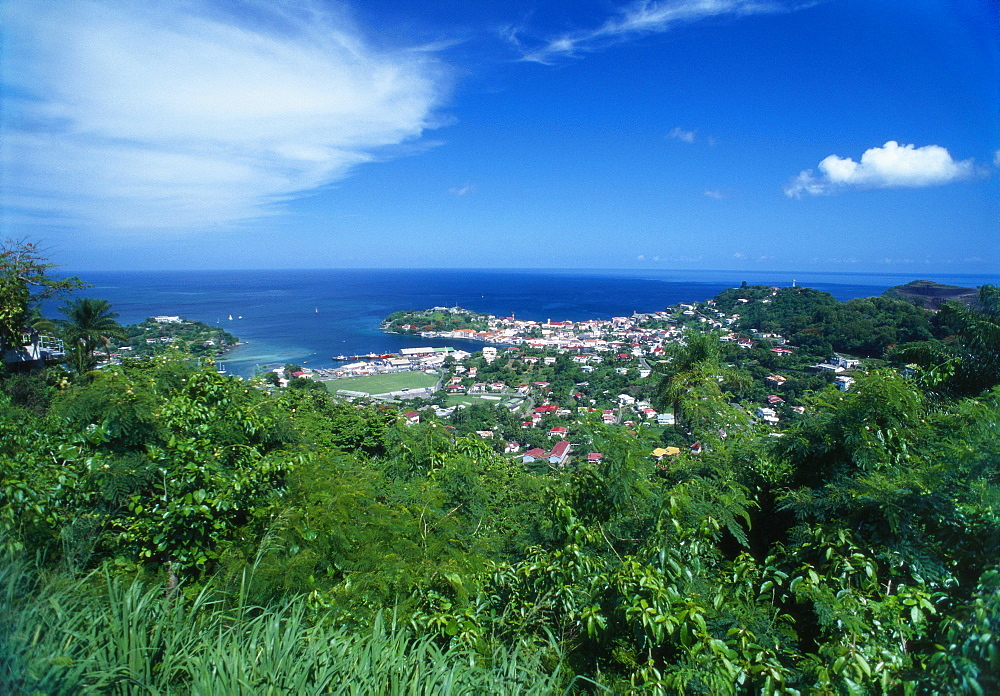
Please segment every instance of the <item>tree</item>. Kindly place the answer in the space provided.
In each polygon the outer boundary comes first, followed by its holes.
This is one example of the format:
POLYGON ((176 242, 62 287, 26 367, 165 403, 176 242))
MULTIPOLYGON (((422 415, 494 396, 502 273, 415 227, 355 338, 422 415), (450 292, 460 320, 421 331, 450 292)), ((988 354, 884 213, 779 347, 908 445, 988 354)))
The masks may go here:
POLYGON ((78 278, 55 279, 48 277, 48 271, 57 265, 47 261, 40 249, 33 243, 10 239, 0 242, 0 348, 7 344, 18 343, 23 330, 28 323, 34 323, 29 317, 38 302, 83 286, 78 278))
POLYGON ((979 295, 980 311, 974 311, 958 303, 947 302, 937 316, 935 321, 952 335, 943 340, 922 340, 900 346, 891 352, 891 358, 920 368, 917 380, 927 389, 950 396, 968 396, 979 394, 1000 382, 1000 288, 988 285, 980 288, 979 295))
POLYGON ((109 301, 92 298, 77 298, 58 309, 68 318, 63 323, 64 339, 69 347, 70 359, 78 373, 83 373, 93 368, 96 363, 95 351, 102 345, 110 358, 110 343, 112 338, 127 339, 126 331, 116 321, 118 314, 112 311, 109 301))
POLYGON ((722 351, 717 335, 687 331, 683 345, 676 346, 663 371, 664 375, 658 389, 658 402, 662 410, 672 410, 680 422, 690 428, 698 430, 713 424, 730 426, 743 419, 729 405, 723 387, 727 386, 740 391, 750 386, 749 374, 724 364, 722 351))

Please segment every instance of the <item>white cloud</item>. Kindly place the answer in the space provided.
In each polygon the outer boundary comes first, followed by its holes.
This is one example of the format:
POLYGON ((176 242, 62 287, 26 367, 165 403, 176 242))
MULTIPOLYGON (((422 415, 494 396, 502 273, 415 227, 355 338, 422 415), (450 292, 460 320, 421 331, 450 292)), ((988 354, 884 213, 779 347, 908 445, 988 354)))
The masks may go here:
POLYGON ((667 137, 689 143, 694 143, 696 136, 696 131, 688 131, 676 126, 668 133, 667 137))
POLYGON ((994 165, 1000 167, 1000 150, 997 150, 994 154, 994 160, 993 158, 994 165))
POLYGON ((718 200, 720 200, 728 198, 728 193, 723 190, 719 189, 711 189, 702 191, 704 196, 718 200))
POLYGON ((816 177, 812 170, 804 170, 783 189, 789 197, 800 197, 804 194, 815 195, 827 194, 850 188, 891 188, 918 187, 940 185, 972 177, 978 173, 973 160, 955 161, 946 148, 936 145, 917 147, 913 145, 900 145, 895 141, 889 141, 883 146, 865 150, 858 163, 852 159, 831 155, 823 159, 818 166, 820 174, 816 177))
POLYGON ((696 21, 721 15, 742 16, 786 11, 786 7, 778 1, 760 0, 636 0, 597 27, 564 34, 549 40, 539 47, 524 53, 522 60, 548 64, 560 58, 573 57, 585 52, 590 52, 607 45, 650 33, 663 33, 679 23, 696 21))
POLYGON ((244 0, 229 15, 209 0, 163 3, 122 3, 109 0, 16 0, 4 4, 0 13, 4 34, 3 88, 6 94, 0 161, 5 182, 3 206, 33 219, 75 221, 116 228, 193 228, 280 213, 280 203, 345 177, 356 165, 391 157, 437 124, 433 113, 444 97, 448 75, 427 51, 379 52, 369 47, 347 18, 308 1, 269 3, 244 0))
POLYGON ((448 189, 448 193, 458 197, 462 197, 474 191, 476 186, 467 184, 460 187, 453 187, 448 189))

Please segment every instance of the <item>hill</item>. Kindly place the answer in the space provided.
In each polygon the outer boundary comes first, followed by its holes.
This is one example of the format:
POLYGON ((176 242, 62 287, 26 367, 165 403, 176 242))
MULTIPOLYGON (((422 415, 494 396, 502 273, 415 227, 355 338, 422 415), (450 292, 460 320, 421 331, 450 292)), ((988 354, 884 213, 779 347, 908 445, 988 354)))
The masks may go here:
POLYGON ((932 310, 939 310, 944 302, 955 301, 973 308, 978 307, 978 290, 974 288, 946 285, 926 280, 916 280, 903 285, 892 287, 885 291, 882 296, 916 302, 925 309, 932 310))

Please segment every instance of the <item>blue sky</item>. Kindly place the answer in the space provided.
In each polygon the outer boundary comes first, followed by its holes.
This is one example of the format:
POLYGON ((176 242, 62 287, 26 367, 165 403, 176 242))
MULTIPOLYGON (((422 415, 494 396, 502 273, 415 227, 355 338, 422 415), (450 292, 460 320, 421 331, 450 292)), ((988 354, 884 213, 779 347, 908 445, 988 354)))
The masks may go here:
POLYGON ((74 270, 167 268, 440 267, 815 270, 898 273, 996 273, 1000 267, 1000 39, 997 2, 989 0, 710 0, 557 2, 446 0, 383 2, 184 0, 142 3, 94 0, 12 0, 0 2, 3 33, 0 194, 2 236, 38 240, 63 265, 74 270))

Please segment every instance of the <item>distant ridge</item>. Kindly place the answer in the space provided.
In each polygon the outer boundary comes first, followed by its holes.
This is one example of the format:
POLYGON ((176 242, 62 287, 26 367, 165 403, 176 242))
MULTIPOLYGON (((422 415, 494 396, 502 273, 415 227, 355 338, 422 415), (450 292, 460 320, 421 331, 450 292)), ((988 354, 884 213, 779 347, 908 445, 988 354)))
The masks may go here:
POLYGON ((945 302, 954 301, 973 308, 978 307, 978 290, 974 288, 946 285, 926 280, 916 280, 903 285, 891 287, 884 292, 881 296, 914 301, 927 310, 938 310, 945 302))

